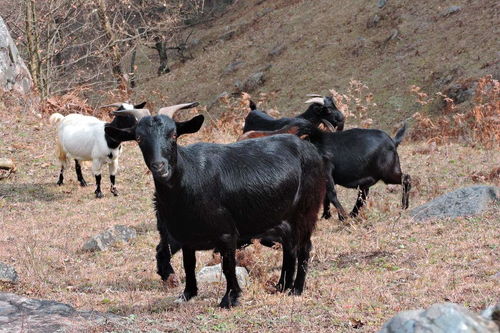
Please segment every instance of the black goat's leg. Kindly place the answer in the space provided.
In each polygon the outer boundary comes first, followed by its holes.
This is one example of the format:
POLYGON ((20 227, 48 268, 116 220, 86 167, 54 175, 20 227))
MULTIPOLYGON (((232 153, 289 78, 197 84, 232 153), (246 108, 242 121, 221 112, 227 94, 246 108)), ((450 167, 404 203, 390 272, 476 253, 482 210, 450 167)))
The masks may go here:
POLYGON ((303 244, 299 246, 297 258, 298 267, 297 268, 297 274, 292 290, 290 291, 290 295, 301 295, 303 291, 304 287, 305 280, 308 268, 308 264, 310 255, 310 251, 312 247, 310 236, 303 244))
POLYGON ((87 186, 87 184, 83 177, 80 163, 79 162, 76 158, 75 161, 75 167, 76 171, 77 179, 82 187, 87 186))
POLYGON ((236 275, 236 267, 235 252, 237 240, 235 235, 224 234, 224 239, 222 243, 221 252, 223 260, 222 265, 222 269, 226 279, 227 285, 226 292, 220 303, 220 307, 225 308, 229 308, 238 305, 238 299, 241 292, 241 288, 239 286, 236 275))
POLYGON ((283 251, 283 259, 281 272, 279 280, 276 286, 276 289, 281 292, 292 288, 294 280, 296 260, 297 260, 297 249, 292 244, 292 239, 291 230, 288 223, 286 223, 285 228, 281 228, 282 233, 281 238, 282 247, 283 251))
POLYGON ((325 167, 327 173, 326 194, 325 192, 324 207, 323 218, 327 218, 331 217, 329 210, 329 203, 331 202, 337 210, 339 218, 342 221, 347 218, 347 214, 338 199, 335 188, 335 183, 332 175, 333 175, 334 168, 331 163, 324 159, 325 167))
POLYGON ((175 273, 170 261, 173 255, 181 249, 180 244, 173 240, 169 238, 167 240, 161 239, 159 243, 156 248, 157 272, 160 276, 163 281, 168 281, 170 277, 175 273))
POLYGON ((402 199, 402 208, 404 209, 408 209, 409 205, 409 193, 411 189, 411 179, 410 175, 406 174, 403 174, 402 177, 403 194, 402 199))
POLYGON ((197 295, 197 290, 198 292, 195 272, 196 262, 195 250, 184 247, 182 248, 183 256, 183 263, 186 276, 186 281, 185 288, 183 293, 179 299, 181 301, 188 301, 193 297, 197 295))
POLYGON ((327 193, 325 193, 325 195, 323 205, 323 213, 321 217, 324 219, 329 219, 331 216, 329 205, 330 205, 330 200, 328 197, 327 193))
POLYGON ((365 203, 369 192, 369 188, 367 187, 363 187, 358 190, 358 196, 354 207, 350 214, 351 217, 356 217, 361 209, 365 203))
POLYGON ((63 174, 64 172, 64 166, 65 165, 61 166, 59 177, 57 184, 57 185, 61 186, 63 184, 64 178, 63 174))

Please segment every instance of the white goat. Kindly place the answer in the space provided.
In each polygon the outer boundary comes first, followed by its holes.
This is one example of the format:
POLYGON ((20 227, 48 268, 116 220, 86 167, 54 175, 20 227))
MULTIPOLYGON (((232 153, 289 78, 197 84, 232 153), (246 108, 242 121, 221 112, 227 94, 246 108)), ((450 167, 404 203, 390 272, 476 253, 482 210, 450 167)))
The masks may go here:
MULTIPOLYGON (((64 177, 63 176, 64 169, 68 167, 69 160, 74 158, 77 178, 81 186, 86 186, 87 184, 82 175, 80 162, 92 160, 92 171, 95 177, 96 183, 96 188, 95 193, 97 198, 102 198, 103 194, 100 187, 101 177, 101 169, 103 165, 109 163, 109 169, 111 185, 111 191, 116 197, 118 194, 115 184, 115 177, 118 167, 118 158, 121 152, 121 145, 105 134, 104 128, 112 124, 113 127, 127 128, 134 126, 137 120, 132 116, 116 116, 111 123, 107 123, 92 116, 87 116, 79 114, 71 114, 64 116, 58 113, 53 113, 49 119, 50 123, 56 125, 58 129, 58 133, 56 141, 56 151, 58 163, 61 168, 59 178, 57 184, 62 186, 64 177)), ((125 103, 119 103, 103 106, 104 107, 118 107, 118 110, 143 109, 145 102, 138 105, 133 105, 125 103)))

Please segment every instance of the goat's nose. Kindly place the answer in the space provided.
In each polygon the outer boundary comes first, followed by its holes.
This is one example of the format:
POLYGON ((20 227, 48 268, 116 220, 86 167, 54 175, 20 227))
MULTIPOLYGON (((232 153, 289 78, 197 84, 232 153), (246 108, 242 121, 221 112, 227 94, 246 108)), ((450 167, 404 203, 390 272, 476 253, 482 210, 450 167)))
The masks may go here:
POLYGON ((163 162, 153 162, 151 165, 152 172, 153 171, 162 171, 165 165, 165 163, 163 162))

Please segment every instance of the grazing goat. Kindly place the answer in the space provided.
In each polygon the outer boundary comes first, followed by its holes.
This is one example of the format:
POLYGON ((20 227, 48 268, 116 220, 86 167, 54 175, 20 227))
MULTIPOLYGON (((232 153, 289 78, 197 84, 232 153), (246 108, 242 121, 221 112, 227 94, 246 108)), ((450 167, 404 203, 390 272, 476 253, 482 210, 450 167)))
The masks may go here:
MULTIPOLYGON (((58 113, 53 113, 49 119, 50 123, 56 125, 58 129, 57 144, 57 155, 60 166, 60 172, 57 184, 62 186, 64 178, 64 169, 68 167, 68 163, 70 159, 74 159, 77 178, 81 186, 88 186, 81 172, 81 161, 92 160, 92 169, 96 182, 96 187, 95 194, 97 198, 102 198, 103 194, 100 187, 101 179, 101 169, 104 164, 109 163, 109 169, 111 185, 111 192, 115 196, 119 195, 115 185, 115 178, 118 167, 118 158, 121 152, 121 145, 105 133, 104 129, 108 126, 123 128, 127 128, 133 126, 136 122, 134 116, 126 115, 115 117, 111 123, 107 123, 92 116, 87 116, 79 114, 71 114, 64 116, 58 113)), ((103 106, 101 107, 118 107, 118 110, 140 108, 145 107, 145 102, 134 106, 127 103, 119 103, 103 106)))
POLYGON ((195 272, 195 251, 213 249, 221 253, 223 259, 222 266, 227 283, 227 290, 219 306, 226 308, 236 305, 241 291, 235 275, 235 251, 238 246, 251 240, 266 237, 282 240, 283 249, 283 265, 277 288, 282 291, 290 289, 290 294, 302 294, 311 246, 311 234, 316 225, 317 215, 324 196, 325 180, 322 159, 313 145, 292 135, 287 134, 229 144, 198 143, 186 146, 177 146, 177 138, 184 134, 198 132, 205 118, 199 115, 186 122, 176 122, 170 119, 176 110, 196 106, 196 102, 160 109, 159 115, 152 117, 147 110, 127 110, 114 112, 118 114, 135 114, 139 123, 131 129, 121 129, 110 126, 104 130, 116 141, 137 140, 146 164, 152 173, 155 185, 155 204, 158 227, 161 239, 157 255, 159 273, 165 281, 173 271, 169 262, 172 254, 182 248, 186 285, 180 300, 188 300, 198 294, 195 272), (298 273, 294 279, 296 265, 298 273))
POLYGON ((340 131, 343 130, 345 118, 341 111, 337 109, 337 108, 331 97, 323 97, 319 95, 314 95, 310 94, 310 99, 305 102, 311 104, 305 112, 293 118, 285 118, 275 119, 264 112, 258 110, 254 102, 250 100, 250 112, 245 119, 245 122, 243 132, 245 133, 252 130, 262 130, 271 131, 280 129, 287 125, 306 125, 308 120, 313 126, 317 126, 322 123, 322 120, 326 120, 340 131))
POLYGON ((402 174, 397 148, 403 139, 406 129, 406 122, 397 132, 393 139, 383 131, 375 129, 363 129, 355 128, 340 132, 333 132, 332 125, 325 122, 332 132, 325 132, 310 123, 304 126, 300 124, 290 125, 276 131, 252 131, 242 135, 238 140, 243 140, 253 137, 262 137, 284 133, 294 134, 303 137, 307 137, 310 142, 315 145, 325 161, 325 169, 327 173, 327 189, 324 204, 323 218, 329 218, 331 215, 329 211, 329 202, 333 203, 338 212, 340 221, 348 216, 336 196, 335 183, 344 187, 358 189, 358 197, 350 216, 355 217, 365 202, 369 192, 369 188, 381 180, 388 184, 403 184, 402 208, 407 209, 409 205, 409 192, 411 188, 411 178, 409 174, 402 174))

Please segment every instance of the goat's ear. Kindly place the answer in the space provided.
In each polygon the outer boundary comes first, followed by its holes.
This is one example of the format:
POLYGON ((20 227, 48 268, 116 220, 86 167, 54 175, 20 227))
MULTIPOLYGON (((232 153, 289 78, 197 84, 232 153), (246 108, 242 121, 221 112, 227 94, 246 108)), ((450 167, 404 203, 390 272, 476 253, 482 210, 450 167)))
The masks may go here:
POLYGON ((187 121, 183 122, 176 122, 176 128, 178 137, 179 136, 184 134, 193 133, 197 132, 201 127, 204 121, 204 116, 202 115, 198 115, 187 121))
POLYGON ((142 102, 142 103, 135 105, 134 104, 134 109, 143 109, 147 102, 142 102))
POLYGON ((130 141, 135 140, 135 128, 130 128, 120 129, 115 127, 109 126, 105 126, 105 134, 112 138, 114 140, 118 142, 130 141))

